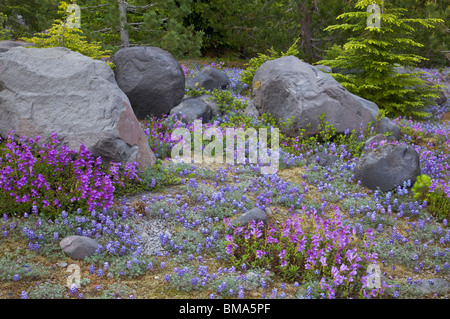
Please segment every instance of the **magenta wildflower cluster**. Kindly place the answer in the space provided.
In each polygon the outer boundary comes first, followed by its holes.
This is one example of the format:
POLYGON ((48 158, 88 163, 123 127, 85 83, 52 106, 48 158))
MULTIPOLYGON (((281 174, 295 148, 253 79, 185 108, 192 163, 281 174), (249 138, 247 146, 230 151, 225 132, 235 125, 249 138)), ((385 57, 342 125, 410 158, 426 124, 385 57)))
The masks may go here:
MULTIPOLYGON (((101 167, 101 158, 94 159, 90 151, 82 144, 79 151, 70 150, 62 144, 59 150, 57 134, 53 133, 48 144, 44 144, 39 148, 38 143, 40 136, 26 140, 23 136, 17 141, 13 138, 14 131, 8 135, 8 140, 4 142, 0 152, 0 190, 1 208, 3 212, 15 214, 20 211, 30 212, 32 207, 36 206, 41 212, 54 214, 70 207, 84 207, 89 211, 99 207, 109 207, 113 204, 115 185, 123 185, 122 177, 119 176, 119 168, 121 164, 112 162, 107 172, 101 167)), ((130 179, 138 179, 136 168, 137 163, 132 164, 127 163, 124 169, 124 176, 130 179)))
MULTIPOLYGON (((230 227, 234 230, 233 235, 226 235, 227 246, 226 251, 231 256, 231 260, 234 265, 244 262, 252 267, 261 267, 265 269, 270 269, 287 280, 304 282, 315 277, 320 278, 320 289, 330 298, 335 298, 338 290, 340 296, 350 297, 367 285, 366 269, 369 264, 377 262, 377 254, 369 251, 376 243, 372 228, 363 231, 362 238, 358 238, 356 227, 351 227, 343 224, 338 206, 335 206, 332 217, 325 219, 319 215, 316 210, 308 210, 304 207, 296 212, 278 227, 272 224, 265 228, 263 222, 251 221, 248 227, 232 226, 227 218, 225 221, 226 227, 230 227)), ((374 289, 373 294, 382 293, 382 289, 378 291, 374 289)))

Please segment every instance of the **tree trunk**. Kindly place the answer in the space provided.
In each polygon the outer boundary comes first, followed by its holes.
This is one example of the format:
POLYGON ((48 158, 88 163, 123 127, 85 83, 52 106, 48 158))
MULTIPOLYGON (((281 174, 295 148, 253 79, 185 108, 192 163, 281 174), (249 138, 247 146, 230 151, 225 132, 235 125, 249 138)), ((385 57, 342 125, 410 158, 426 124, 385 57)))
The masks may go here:
POLYGON ((128 30, 126 30, 127 18, 127 8, 126 3, 122 0, 118 0, 119 7, 120 21, 120 29, 121 47, 124 48, 129 47, 129 37, 128 30))
POLYGON ((308 55, 310 57, 314 59, 315 56, 313 50, 313 41, 312 43, 313 36, 311 28, 312 24, 311 17, 312 12, 308 8, 307 4, 303 3, 302 6, 302 18, 300 27, 301 29, 300 33, 301 43, 301 47, 302 51, 308 55))

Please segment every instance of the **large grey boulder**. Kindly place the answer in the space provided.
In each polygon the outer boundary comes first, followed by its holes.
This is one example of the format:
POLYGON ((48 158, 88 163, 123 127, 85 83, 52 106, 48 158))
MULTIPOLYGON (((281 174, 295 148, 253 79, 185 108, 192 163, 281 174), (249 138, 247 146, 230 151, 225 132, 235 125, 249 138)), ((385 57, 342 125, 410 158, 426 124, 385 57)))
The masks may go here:
POLYGON ((63 250, 66 253, 73 259, 79 260, 83 260, 87 257, 93 255, 97 249, 99 244, 96 240, 89 237, 83 236, 79 236, 75 235, 73 236, 65 237, 60 241, 59 245, 63 250))
POLYGON ((113 61, 115 65, 115 74, 118 85, 125 92, 138 119, 144 119, 148 116, 162 117, 164 115, 169 113, 171 109, 180 103, 184 95, 185 89, 185 77, 181 66, 175 58, 168 52, 156 47, 130 47, 121 49, 114 54, 113 61))
POLYGON ((15 137, 23 136, 29 138, 41 135, 40 143, 48 143, 52 132, 57 133, 59 142, 73 150, 79 150, 81 144, 88 148, 94 157, 101 156, 103 162, 138 162, 141 168, 152 165, 157 161, 149 147, 147 138, 131 108, 128 98, 118 87, 111 69, 105 62, 93 59, 61 47, 42 49, 17 47, 0 54, 0 135, 5 139, 10 131, 15 130, 15 137))
POLYGON ((211 109, 209 105, 201 99, 195 98, 188 98, 183 100, 179 105, 175 107, 170 111, 170 115, 177 115, 181 114, 184 116, 181 120, 185 123, 192 123, 196 120, 201 118, 203 123, 208 122, 211 118, 211 109))
POLYGON ((417 178, 421 173, 419 155, 412 146, 401 144, 385 144, 370 150, 363 154, 355 168, 354 174, 356 180, 360 180, 362 185, 372 190, 376 190, 378 188, 382 191, 388 191, 398 186, 402 185, 404 181, 410 180, 413 185, 417 178))
POLYGON ((376 104, 350 93, 330 75, 321 71, 316 67, 304 62, 293 56, 287 56, 278 59, 265 62, 256 72, 254 77, 252 94, 256 109, 262 114, 269 113, 275 118, 285 121, 291 117, 294 117, 293 128, 297 133, 299 129, 306 129, 306 134, 318 132, 319 118, 322 113, 326 114, 325 121, 334 126, 338 133, 347 130, 359 130, 361 124, 365 127, 377 118, 378 108, 376 104))

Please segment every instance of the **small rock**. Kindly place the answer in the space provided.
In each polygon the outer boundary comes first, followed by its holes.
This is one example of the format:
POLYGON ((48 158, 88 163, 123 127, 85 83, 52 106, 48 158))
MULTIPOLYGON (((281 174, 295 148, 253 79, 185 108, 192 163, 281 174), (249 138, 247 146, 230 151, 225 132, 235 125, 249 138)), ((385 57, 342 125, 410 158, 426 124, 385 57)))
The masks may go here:
POLYGON ((388 133, 386 132, 390 132, 392 133, 390 136, 397 140, 400 139, 401 135, 401 131, 399 127, 390 119, 386 117, 383 117, 379 122, 377 128, 376 133, 381 134, 388 133))
POLYGON ((316 163, 321 166, 325 167, 326 166, 330 166, 334 164, 338 159, 336 156, 327 154, 328 153, 320 152, 309 157, 307 160, 306 164, 308 165, 312 163, 316 163))
POLYGON ((225 72, 212 67, 206 67, 201 70, 201 72, 207 74, 217 81, 221 88, 224 89, 230 84, 230 80, 228 76, 225 72))
POLYGON ((58 266, 64 268, 68 266, 68 263, 64 262, 57 264, 58 266))
POLYGON ((181 114, 185 116, 181 119, 185 123, 191 123, 198 119, 202 118, 203 122, 208 122, 211 117, 211 108, 207 103, 200 99, 192 98, 184 99, 180 104, 176 106, 170 111, 170 115, 175 115, 181 114))
POLYGON ((263 210, 257 207, 254 207, 254 208, 241 215, 230 223, 234 226, 238 225, 238 224, 242 227, 247 225, 251 220, 255 220, 255 222, 257 222, 261 220, 265 224, 269 217, 263 210))
POLYGON ((84 236, 78 236, 74 235, 74 236, 65 237, 60 241, 59 245, 71 258, 79 260, 84 260, 84 258, 90 256, 94 254, 98 246, 98 242, 94 239, 84 236))
POLYGON ((209 75, 205 73, 200 72, 193 78, 186 80, 186 84, 189 89, 194 90, 202 88, 210 91, 214 89, 221 89, 220 85, 214 78, 209 75))

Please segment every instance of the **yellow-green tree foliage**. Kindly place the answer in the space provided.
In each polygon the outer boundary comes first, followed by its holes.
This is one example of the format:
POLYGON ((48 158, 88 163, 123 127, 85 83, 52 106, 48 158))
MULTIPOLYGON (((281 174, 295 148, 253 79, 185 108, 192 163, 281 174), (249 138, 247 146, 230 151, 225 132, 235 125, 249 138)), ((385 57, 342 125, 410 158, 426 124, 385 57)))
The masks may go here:
POLYGON ((63 20, 58 19, 54 21, 53 25, 50 29, 43 32, 37 33, 31 38, 24 38, 25 41, 36 44, 33 47, 39 48, 64 47, 68 49, 82 54, 91 58, 105 61, 112 69, 114 65, 111 61, 111 51, 103 49, 101 43, 97 42, 88 42, 81 29, 69 27, 67 23, 67 18, 69 14, 67 11, 68 4, 63 0, 58 8, 61 9, 60 13, 63 13, 63 20))

